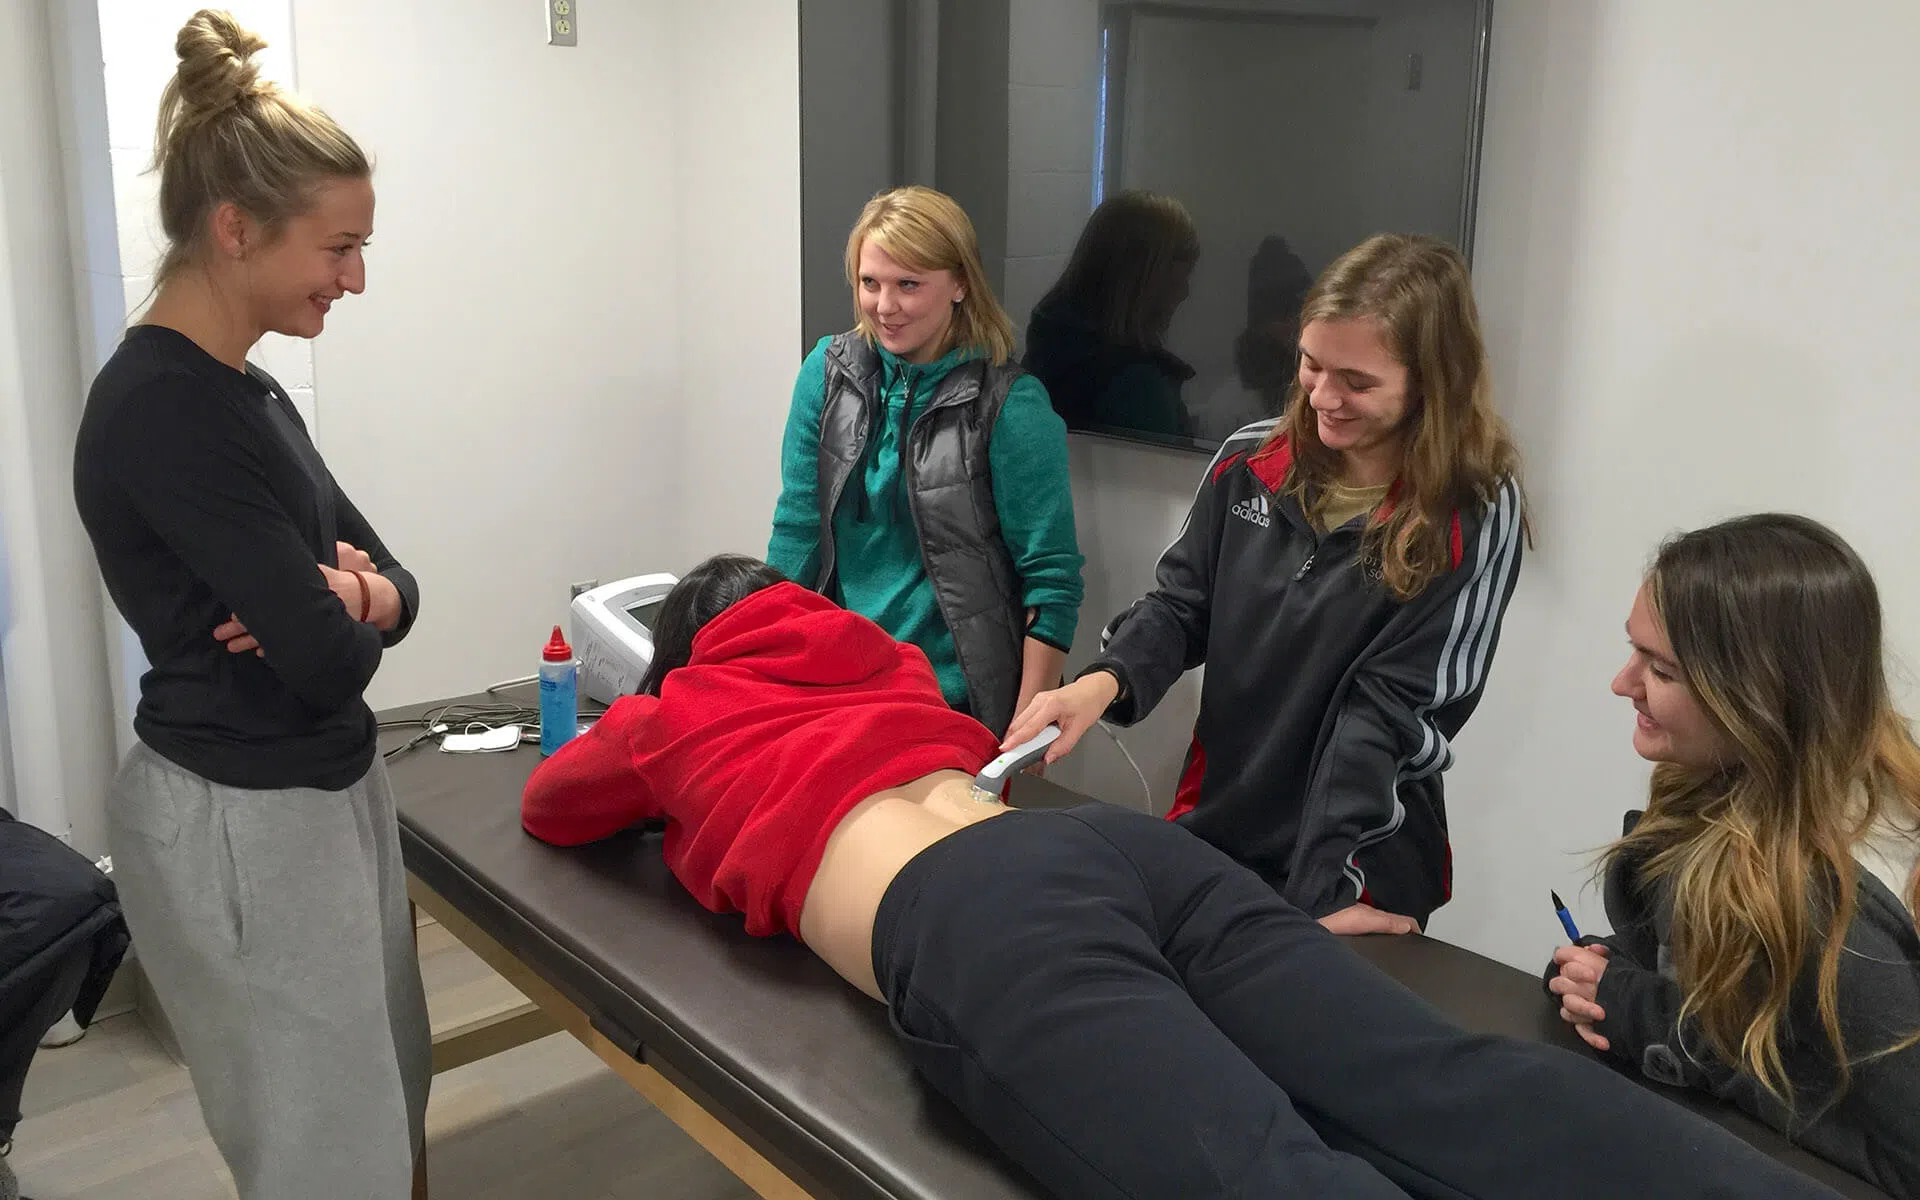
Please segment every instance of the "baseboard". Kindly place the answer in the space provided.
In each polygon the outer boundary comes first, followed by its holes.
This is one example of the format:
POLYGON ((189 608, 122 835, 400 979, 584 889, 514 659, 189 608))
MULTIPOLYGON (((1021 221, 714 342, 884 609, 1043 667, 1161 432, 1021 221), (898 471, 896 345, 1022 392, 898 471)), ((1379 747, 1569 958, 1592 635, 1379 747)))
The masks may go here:
POLYGON ((121 969, 122 976, 130 974, 135 997, 134 1011, 147 1026, 165 1051, 177 1062, 185 1063, 178 1041, 145 973, 131 955, 121 969))
POLYGON ((135 979, 140 973, 135 956, 130 948, 110 982, 94 1014, 95 1021, 123 1015, 136 1011, 139 1001, 139 985, 135 979))

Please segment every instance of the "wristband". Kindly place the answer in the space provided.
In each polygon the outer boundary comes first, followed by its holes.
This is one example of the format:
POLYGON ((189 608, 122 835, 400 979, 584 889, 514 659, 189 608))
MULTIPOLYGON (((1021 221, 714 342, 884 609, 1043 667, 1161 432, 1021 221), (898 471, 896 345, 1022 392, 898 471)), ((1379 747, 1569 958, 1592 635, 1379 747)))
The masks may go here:
POLYGON ((357 620, 363 623, 368 621, 371 609, 371 590, 364 573, 356 570, 352 572, 358 582, 360 590, 360 610, 357 620))

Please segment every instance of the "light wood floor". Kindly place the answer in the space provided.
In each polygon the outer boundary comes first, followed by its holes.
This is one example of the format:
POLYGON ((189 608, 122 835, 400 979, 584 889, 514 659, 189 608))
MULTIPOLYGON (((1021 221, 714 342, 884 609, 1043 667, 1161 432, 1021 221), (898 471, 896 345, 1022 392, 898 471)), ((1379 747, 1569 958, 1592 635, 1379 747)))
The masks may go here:
MULTIPOLYGON (((434 1200, 613 1200, 616 1196, 668 1200, 752 1200, 752 1193, 571 1038, 558 1034, 436 1077, 427 1118, 430 1188, 434 1200)), ((75 1046, 39 1052, 33 1063, 11 1161, 32 1200, 230 1200, 235 1194, 230 1176, 208 1137, 187 1072, 165 1052, 137 1015, 101 1021, 75 1046)), ((427 923, 420 929, 422 970, 435 1029, 462 1023, 518 1001, 515 991, 436 924, 427 923)))

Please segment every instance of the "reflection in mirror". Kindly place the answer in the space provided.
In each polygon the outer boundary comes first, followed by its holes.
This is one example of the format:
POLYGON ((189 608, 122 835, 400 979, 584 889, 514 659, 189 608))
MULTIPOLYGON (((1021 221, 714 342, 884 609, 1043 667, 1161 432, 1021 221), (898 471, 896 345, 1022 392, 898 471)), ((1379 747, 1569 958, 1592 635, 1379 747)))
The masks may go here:
POLYGON ((989 280, 1023 335, 1022 362, 1043 380, 1071 430, 1209 451, 1239 425, 1276 415, 1295 368, 1298 306, 1316 272, 1375 231, 1429 233, 1469 250, 1490 0, 801 0, 803 291, 806 342, 851 325, 839 249, 849 220, 876 190, 920 182, 954 195, 977 225, 989 280))
POLYGON ((1193 221, 1179 200, 1141 190, 1126 190, 1102 201, 1087 221, 1058 281, 1034 306, 1026 330, 1024 366, 1045 383, 1056 409, 1071 427, 1117 426, 1175 439, 1193 436, 1182 393, 1195 369, 1165 347, 1166 337, 1177 310, 1187 298, 1200 247, 1193 221))

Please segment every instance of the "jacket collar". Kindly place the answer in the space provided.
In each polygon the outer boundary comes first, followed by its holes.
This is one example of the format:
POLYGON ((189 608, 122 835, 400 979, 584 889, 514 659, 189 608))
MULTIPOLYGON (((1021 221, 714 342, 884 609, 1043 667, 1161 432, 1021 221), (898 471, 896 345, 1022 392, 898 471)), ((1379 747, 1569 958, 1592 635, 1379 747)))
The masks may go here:
POLYGON ((953 369, 962 363, 981 356, 976 347, 957 347, 941 357, 927 364, 912 364, 875 342, 874 348, 881 363, 883 390, 892 390, 911 374, 917 389, 932 389, 953 369))

